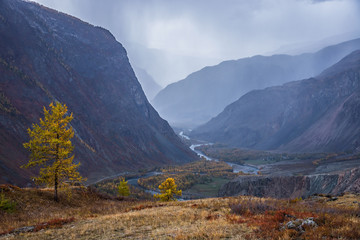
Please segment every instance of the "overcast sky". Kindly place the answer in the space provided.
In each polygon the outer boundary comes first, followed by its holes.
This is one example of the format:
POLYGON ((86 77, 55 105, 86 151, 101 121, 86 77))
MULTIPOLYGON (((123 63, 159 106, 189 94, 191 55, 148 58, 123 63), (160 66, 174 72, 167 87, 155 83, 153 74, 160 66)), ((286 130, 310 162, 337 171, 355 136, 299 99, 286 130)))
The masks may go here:
POLYGON ((237 59, 258 54, 268 54, 281 51, 296 52, 297 49, 315 49, 319 47, 318 43, 323 45, 353 37, 360 37, 360 0, 330 0, 326 1, 314 0, 168 0, 35 0, 44 5, 75 16, 83 20, 109 29, 115 36, 127 48, 132 64, 146 69, 162 86, 185 77, 192 72, 207 65, 216 64, 223 60, 237 59), (145 51, 148 49, 157 49, 161 51, 145 51))

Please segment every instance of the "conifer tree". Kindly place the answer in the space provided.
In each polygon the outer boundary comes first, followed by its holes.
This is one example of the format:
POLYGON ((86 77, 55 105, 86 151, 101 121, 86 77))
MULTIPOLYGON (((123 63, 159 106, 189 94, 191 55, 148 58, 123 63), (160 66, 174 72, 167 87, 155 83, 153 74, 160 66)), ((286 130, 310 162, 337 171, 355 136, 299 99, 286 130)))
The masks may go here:
POLYGON ((181 190, 177 190, 177 186, 173 178, 168 178, 160 185, 159 186, 160 194, 155 194, 154 197, 159 199, 162 201, 177 201, 177 200, 174 195, 180 196, 182 195, 182 191, 181 190))
POLYGON ((47 186, 54 187, 54 200, 58 202, 58 189, 65 188, 75 183, 81 182, 85 180, 80 175, 77 169, 81 163, 75 164, 73 162, 74 156, 72 153, 74 148, 71 141, 74 135, 74 130, 69 124, 73 117, 72 112, 69 116, 67 113, 67 106, 60 103, 55 104, 51 103, 48 111, 44 106, 44 119, 40 118, 40 124, 33 124, 32 129, 28 128, 28 133, 30 137, 30 141, 22 145, 31 152, 29 161, 26 165, 22 166, 26 168, 40 166, 39 176, 34 179, 37 184, 46 184, 47 186))
POLYGON ((118 192, 120 196, 129 196, 130 194, 130 190, 128 185, 128 181, 124 181, 126 180, 123 178, 121 178, 120 181, 118 188, 118 192))

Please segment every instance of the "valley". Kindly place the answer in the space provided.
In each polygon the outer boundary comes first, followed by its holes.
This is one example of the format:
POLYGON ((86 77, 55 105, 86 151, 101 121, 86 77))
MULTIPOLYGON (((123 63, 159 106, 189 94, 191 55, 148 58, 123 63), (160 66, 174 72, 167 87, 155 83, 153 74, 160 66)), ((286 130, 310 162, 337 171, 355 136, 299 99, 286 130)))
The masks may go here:
POLYGON ((225 184, 219 189, 218 196, 252 195, 259 197, 290 198, 306 198, 313 194, 324 194, 339 195, 345 192, 350 192, 357 193, 360 189, 360 184, 359 165, 360 157, 358 153, 289 153, 267 152, 255 150, 232 148, 227 147, 221 144, 209 144, 196 147, 198 150, 214 159, 215 158, 231 165, 228 161, 237 162, 234 165, 234 171, 238 167, 243 170, 248 167, 256 169, 256 171, 244 172, 248 174, 238 176, 225 184))
MULTIPOLYGON (((146 198, 151 200, 151 195, 158 193, 157 186, 167 178, 174 178, 179 188, 183 190, 183 196, 178 199, 183 200, 203 198, 243 195, 254 195, 260 197, 293 198, 308 197, 312 194, 326 194, 339 195, 346 191, 355 193, 360 186, 357 170, 355 170, 355 177, 345 183, 336 183, 342 174, 351 174, 352 169, 358 169, 360 158, 359 154, 353 153, 282 153, 240 149, 227 147, 221 144, 200 143, 201 141, 191 139, 182 132, 178 135, 187 141, 191 149, 200 156, 203 160, 181 166, 171 166, 148 170, 136 177, 124 175, 132 186, 151 194, 146 198), (278 184, 285 191, 284 195, 277 193, 276 187, 266 186, 270 181, 287 183, 284 185, 278 184), (266 192, 246 192, 246 189, 270 189, 266 192), (308 190, 298 191, 302 186, 308 184, 307 189, 313 189, 309 195, 308 190), (325 179, 306 183, 308 178, 325 179), (323 188, 322 184, 333 184, 333 188, 323 188), (250 182, 260 181, 256 187, 251 187, 250 182), (246 184, 240 188, 235 185, 242 182, 246 184), (336 184, 342 184, 340 190, 336 190, 336 184)), ((113 190, 120 178, 114 178, 98 184, 98 190, 117 195, 113 190), (111 182, 110 187, 104 187, 108 182, 111 182)), ((132 173, 137 175, 140 173, 132 173)))
POLYGON ((360 28, 355 23, 360 21, 360 4, 356 1, 256 1, 234 1, 230 4, 222 1, 197 1, 190 4, 185 1, 128 1, 118 0, 100 1, 0 0, 0 239, 344 239, 360 239, 360 28), (277 49, 291 49, 274 55, 267 54, 277 49))
POLYGON ((215 144, 213 145, 199 146, 197 150, 203 152, 208 156, 225 161, 230 161, 235 163, 250 164, 256 166, 258 171, 259 171, 264 175, 307 175, 314 174, 337 173, 347 169, 357 168, 359 165, 360 156, 358 152, 352 153, 289 153, 269 152, 254 150, 227 147, 222 144, 215 144))

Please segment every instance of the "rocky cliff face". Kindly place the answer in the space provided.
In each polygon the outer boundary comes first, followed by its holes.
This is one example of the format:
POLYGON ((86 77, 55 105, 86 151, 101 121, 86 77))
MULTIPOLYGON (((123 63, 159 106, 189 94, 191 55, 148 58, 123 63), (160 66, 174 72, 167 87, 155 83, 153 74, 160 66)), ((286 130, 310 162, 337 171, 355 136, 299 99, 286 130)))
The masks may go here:
POLYGON ((125 49, 115 39, 111 33, 104 29, 90 25, 75 18, 41 6, 34 3, 17 0, 0 0, 0 148, 0 182, 23 184, 29 181, 28 177, 31 173, 18 167, 27 161, 29 153, 24 150, 22 143, 28 140, 27 129, 42 116, 42 106, 48 106, 51 101, 58 101, 66 104, 75 117, 72 123, 75 130, 75 159, 82 163, 80 170, 91 181, 123 171, 169 163, 190 161, 197 158, 187 147, 183 145, 167 123, 158 114, 148 102, 139 84, 129 63, 125 49))
POLYGON ((355 51, 330 68, 325 71, 317 77, 305 80, 292 82, 279 86, 250 92, 225 108, 223 112, 204 125, 192 132, 191 136, 200 139, 216 142, 226 143, 233 146, 267 150, 275 150, 291 152, 334 152, 357 149, 360 145, 360 117, 359 112, 360 104, 359 100, 360 80, 360 51, 355 51))
POLYGON ((219 192, 219 196, 225 196, 248 195, 260 197, 287 198, 307 197, 316 194, 325 194, 338 195, 345 192, 360 193, 360 168, 349 170, 339 174, 320 175, 300 176, 251 176, 239 177, 224 185, 219 192))
POLYGON ((187 126, 192 127, 197 126, 206 122, 220 113, 228 105, 235 101, 248 92, 254 90, 277 85, 296 80, 312 77, 318 75, 325 69, 331 66, 350 53, 355 50, 360 49, 360 39, 358 39, 325 48, 315 53, 293 56, 285 55, 263 56, 258 56, 223 62, 215 66, 207 67, 191 74, 185 79, 169 85, 157 94, 153 102, 155 107, 159 112, 161 116, 176 126, 187 126))

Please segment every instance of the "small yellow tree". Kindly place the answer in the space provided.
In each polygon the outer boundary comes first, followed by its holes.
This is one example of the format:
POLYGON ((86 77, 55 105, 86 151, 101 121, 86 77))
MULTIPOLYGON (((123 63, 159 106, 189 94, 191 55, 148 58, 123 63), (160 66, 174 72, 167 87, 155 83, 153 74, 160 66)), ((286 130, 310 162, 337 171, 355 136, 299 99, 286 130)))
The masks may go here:
POLYGON ((39 166, 44 166, 40 169, 39 176, 34 179, 37 184, 45 184, 48 186, 54 187, 54 200, 58 202, 58 188, 66 188, 72 184, 84 181, 77 170, 80 164, 80 163, 74 165, 72 152, 74 148, 70 139, 74 136, 74 130, 69 124, 73 118, 72 113, 67 116, 67 106, 60 103, 55 104, 51 103, 48 111, 44 106, 44 119, 40 119, 40 124, 33 124, 32 129, 28 128, 28 133, 30 137, 30 142, 24 143, 24 147, 31 151, 29 162, 23 166, 24 168, 39 166))
POLYGON ((130 190, 128 185, 128 181, 124 181, 126 180, 123 178, 121 178, 120 181, 118 188, 118 192, 120 196, 129 196, 130 194, 130 190))
POLYGON ((180 196, 182 195, 182 191, 181 190, 177 190, 177 186, 173 178, 168 178, 160 185, 159 186, 160 194, 155 194, 154 197, 159 199, 162 201, 177 201, 177 200, 174 195, 180 196))

